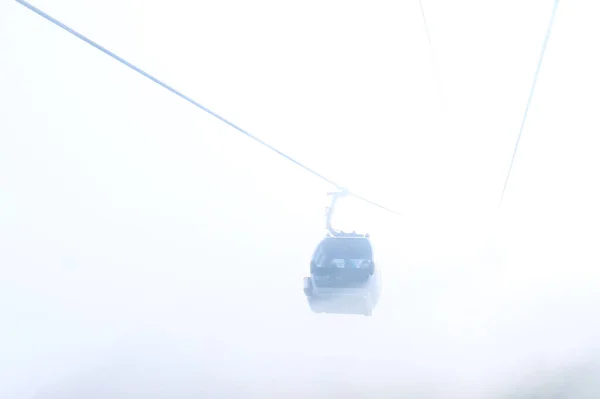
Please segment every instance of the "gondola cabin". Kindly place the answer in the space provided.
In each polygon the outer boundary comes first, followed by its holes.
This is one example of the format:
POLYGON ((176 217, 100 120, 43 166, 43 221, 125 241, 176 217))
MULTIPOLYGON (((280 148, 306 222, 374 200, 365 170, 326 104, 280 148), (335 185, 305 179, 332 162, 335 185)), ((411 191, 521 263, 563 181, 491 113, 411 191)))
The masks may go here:
POLYGON ((319 313, 357 314, 371 315, 372 311, 378 302, 380 294, 380 274, 374 262, 372 246, 368 235, 361 235, 354 233, 341 233, 335 236, 329 235, 320 242, 313 255, 310 264, 310 272, 311 276, 304 279, 304 292, 313 311, 319 313))

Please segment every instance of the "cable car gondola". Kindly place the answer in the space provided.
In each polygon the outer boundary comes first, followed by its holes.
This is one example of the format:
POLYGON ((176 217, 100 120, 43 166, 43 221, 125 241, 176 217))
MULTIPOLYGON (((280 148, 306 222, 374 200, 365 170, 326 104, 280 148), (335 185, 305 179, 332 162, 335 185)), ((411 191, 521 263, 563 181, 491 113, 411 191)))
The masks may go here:
POLYGON ((333 198, 331 206, 327 208, 327 227, 328 233, 325 238, 321 240, 313 254, 310 264, 310 277, 304 277, 304 292, 307 298, 311 310, 316 313, 349 314, 361 314, 370 316, 379 299, 381 282, 380 275, 373 258, 373 248, 368 234, 350 233, 334 230, 331 226, 331 218, 337 198, 348 194, 347 189, 333 194, 333 198))

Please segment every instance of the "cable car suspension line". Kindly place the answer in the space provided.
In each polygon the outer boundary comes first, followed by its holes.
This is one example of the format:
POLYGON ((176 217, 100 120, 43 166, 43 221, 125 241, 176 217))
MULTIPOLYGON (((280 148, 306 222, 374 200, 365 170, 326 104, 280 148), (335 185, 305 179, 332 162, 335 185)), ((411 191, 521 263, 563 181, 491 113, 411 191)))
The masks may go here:
POLYGON ((535 90, 538 77, 544 57, 545 51, 549 40, 557 9, 560 0, 555 0, 554 3, 552 12, 547 29, 540 55, 527 102, 517 138, 507 174, 504 184, 499 204, 499 208, 502 204, 503 200, 514 162, 520 141, 528 115, 529 107, 530 107, 535 90))
POLYGON ((334 181, 328 178, 291 157, 223 117, 211 110, 179 91, 121 57, 59 21, 43 11, 24 0, 14 0, 40 16, 114 59, 186 101, 216 118, 238 131, 286 159, 302 168, 313 175, 341 190, 345 190, 346 195, 354 196, 356 198, 394 214, 401 215, 392 210, 353 193, 344 188, 334 181))
POLYGON ((433 76, 438 93, 440 104, 443 112, 446 106, 446 98, 444 92, 439 65, 436 53, 434 49, 428 22, 422 0, 419 0, 419 4, 421 12, 423 23, 427 38, 430 52, 430 55, 433 72, 433 76))

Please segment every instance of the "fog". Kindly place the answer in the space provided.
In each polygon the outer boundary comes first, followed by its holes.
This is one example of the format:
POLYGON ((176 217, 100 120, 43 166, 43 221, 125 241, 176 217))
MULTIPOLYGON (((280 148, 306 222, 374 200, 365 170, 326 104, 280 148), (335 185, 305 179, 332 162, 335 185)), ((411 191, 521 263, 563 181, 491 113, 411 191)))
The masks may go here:
POLYGON ((351 198, 342 200, 335 214, 335 226, 370 233, 383 278, 383 295, 372 316, 312 314, 301 289, 312 252, 325 233, 326 192, 333 188, 13 2, 0 3, 0 397, 13 399, 128 398, 372 397, 473 398, 553 397, 590 398, 600 395, 599 259, 598 118, 599 61, 595 55, 598 11, 590 1, 561 3, 503 205, 498 203, 553 1, 461 2, 424 1, 434 47, 434 65, 417 1, 363 3, 310 1, 299 3, 222 1, 217 3, 47 0, 34 5, 155 75, 273 145, 361 195, 403 213, 396 216, 351 198))

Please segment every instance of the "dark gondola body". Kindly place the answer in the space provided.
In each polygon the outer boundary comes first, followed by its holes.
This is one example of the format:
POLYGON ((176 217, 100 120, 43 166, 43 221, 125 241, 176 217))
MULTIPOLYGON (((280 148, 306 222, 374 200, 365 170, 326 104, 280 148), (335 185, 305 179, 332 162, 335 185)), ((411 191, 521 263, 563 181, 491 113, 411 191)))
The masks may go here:
POLYGON ((334 236, 328 236, 319 243, 313 255, 310 268, 311 276, 304 279, 304 291, 312 311, 318 313, 353 314, 361 314, 370 316, 380 297, 381 282, 380 273, 374 262, 372 246, 368 236, 354 233, 341 233, 334 236))

